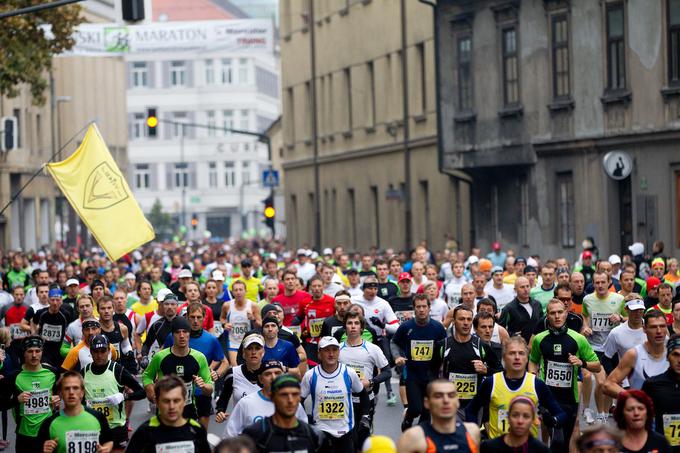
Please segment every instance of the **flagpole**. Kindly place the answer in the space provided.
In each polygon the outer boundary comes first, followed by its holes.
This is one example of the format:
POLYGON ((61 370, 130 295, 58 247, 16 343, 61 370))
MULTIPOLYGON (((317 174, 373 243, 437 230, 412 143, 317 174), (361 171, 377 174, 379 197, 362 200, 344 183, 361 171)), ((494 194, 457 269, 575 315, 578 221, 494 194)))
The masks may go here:
POLYGON ((78 136, 90 126, 95 121, 90 121, 82 128, 77 132, 57 151, 51 156, 49 160, 38 169, 28 180, 17 192, 4 207, 0 212, 0 217, 4 213, 9 206, 20 196, 23 191, 43 170, 46 164, 51 162, 54 159, 59 156, 64 149, 78 136))

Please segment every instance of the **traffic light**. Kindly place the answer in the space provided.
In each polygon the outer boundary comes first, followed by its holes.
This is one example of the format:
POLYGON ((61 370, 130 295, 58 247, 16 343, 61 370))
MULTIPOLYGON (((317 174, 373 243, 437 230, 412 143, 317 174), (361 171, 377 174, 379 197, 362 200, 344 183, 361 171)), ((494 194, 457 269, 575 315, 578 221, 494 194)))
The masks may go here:
POLYGON ((18 130, 18 122, 16 117, 3 117, 0 123, 0 150, 5 151, 9 151, 15 149, 17 145, 19 131, 18 130))
POLYGON ((265 223, 269 228, 274 229, 276 211, 274 207, 273 196, 271 195, 264 200, 263 199, 264 207, 263 212, 265 219, 265 223))
POLYGON ((144 20, 145 14, 144 0, 122 0, 122 17, 124 21, 129 22, 138 22, 144 20))
POLYGON ((147 117, 146 121, 147 127, 147 137, 152 138, 157 137, 157 132, 158 120, 157 115, 156 108, 147 108, 147 117))
POLYGON ((192 230, 196 231, 199 222, 196 214, 192 214, 191 224, 192 228, 192 230))

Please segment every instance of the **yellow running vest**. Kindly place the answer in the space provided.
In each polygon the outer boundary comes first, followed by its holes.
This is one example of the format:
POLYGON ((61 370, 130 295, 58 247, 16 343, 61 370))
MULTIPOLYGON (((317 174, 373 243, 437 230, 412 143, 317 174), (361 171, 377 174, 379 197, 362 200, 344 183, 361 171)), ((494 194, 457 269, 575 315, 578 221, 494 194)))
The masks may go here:
MULTIPOLYGON (((509 427, 507 410, 512 399, 518 396, 525 396, 532 400, 538 408, 538 399, 535 386, 535 375, 526 372, 523 382, 517 390, 510 390, 507 385, 502 371, 492 375, 493 384, 489 406, 489 414, 488 433, 490 440, 508 432, 509 427)), ((531 432, 534 437, 538 436, 538 423, 536 422, 532 427, 531 432)))

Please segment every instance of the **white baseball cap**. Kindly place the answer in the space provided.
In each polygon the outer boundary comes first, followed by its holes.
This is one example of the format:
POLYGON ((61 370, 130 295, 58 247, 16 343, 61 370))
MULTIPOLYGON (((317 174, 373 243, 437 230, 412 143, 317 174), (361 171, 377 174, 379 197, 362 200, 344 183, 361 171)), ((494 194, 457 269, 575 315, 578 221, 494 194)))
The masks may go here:
POLYGON ((635 310, 643 310, 645 309, 645 305, 643 301, 639 299, 634 299, 626 302, 626 308, 627 308, 632 311, 635 310))
POLYGON ((331 346, 335 346, 339 348, 340 347, 339 343, 335 337, 329 336, 325 336, 320 339, 318 349, 322 349, 331 346))
POLYGON ((635 242, 630 246, 628 248, 631 253, 635 256, 644 254, 644 246, 643 244, 639 242, 635 242))
POLYGON ((225 279, 224 274, 219 270, 214 270, 212 274, 212 279, 218 281, 224 281, 225 279))
POLYGON ((621 259, 618 255, 614 254, 608 258, 609 263, 613 265, 617 264, 621 264, 621 259))
POLYGON ((326 248, 323 250, 323 254, 324 256, 328 255, 332 255, 333 253, 332 249, 330 248, 326 248))
POLYGON ((467 266, 471 265, 469 264, 474 264, 479 262, 479 258, 475 255, 471 255, 467 260, 467 266))
POLYGON ((124 279, 131 279, 136 280, 136 278, 135 274, 129 272, 125 274, 124 279))
POLYGON ((78 280, 74 278, 73 278, 66 280, 66 285, 67 287, 72 285, 76 285, 79 286, 80 284, 78 280))
POLYGON ((156 298, 158 302, 163 302, 166 296, 174 293, 169 289, 167 288, 163 288, 159 290, 156 298))
POLYGON ((244 349, 250 346, 251 344, 256 343, 263 347, 264 347, 264 339, 262 335, 256 334, 252 334, 247 336, 246 336, 243 341, 243 347, 244 349))
POLYGON ((178 277, 179 278, 192 278, 193 276, 191 270, 187 269, 183 269, 179 272, 178 277))
POLYGON ((307 251, 305 249, 301 248, 297 250, 297 256, 307 256, 307 251))

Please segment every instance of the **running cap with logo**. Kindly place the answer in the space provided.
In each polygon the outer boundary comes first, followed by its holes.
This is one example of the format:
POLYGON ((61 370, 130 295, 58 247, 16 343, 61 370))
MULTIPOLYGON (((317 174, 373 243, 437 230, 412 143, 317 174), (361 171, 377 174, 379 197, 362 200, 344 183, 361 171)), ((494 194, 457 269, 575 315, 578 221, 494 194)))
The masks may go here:
POLYGON ((183 269, 179 272, 178 277, 179 278, 192 278, 192 274, 191 270, 187 269, 183 269))
POLYGON ((168 295, 170 295, 174 294, 170 289, 166 288, 163 288, 158 291, 157 297, 157 301, 161 303, 163 302, 168 295))
POLYGON ((646 287, 647 291, 656 289, 661 285, 661 281, 659 278, 655 277, 649 277, 646 281, 646 287))
POLYGON ((471 255, 467 260, 467 265, 475 264, 479 262, 479 258, 475 255, 471 255))
POLYGON ((643 310, 645 309, 645 305, 643 301, 639 299, 635 299, 627 301, 625 305, 627 309, 631 311, 638 310, 643 310))
POLYGON ((283 371, 285 369, 283 364, 281 361, 275 360, 269 360, 262 363, 258 371, 258 374, 261 374, 270 369, 275 369, 277 368, 282 370, 283 371))
POLYGON ((412 279, 412 277, 410 273, 406 272, 401 272, 398 277, 398 281, 401 281, 406 280, 411 281, 412 279))
POLYGON ((614 254, 612 255, 610 255, 608 259, 609 263, 613 265, 620 264, 622 263, 621 259, 618 255, 614 254))
POLYGON ((134 273, 130 272, 129 272, 125 274, 124 279, 127 280, 129 279, 136 280, 136 277, 134 273))
POLYGON ((503 268, 500 266, 494 266, 491 270, 492 275, 498 273, 503 273, 503 268))
POLYGON ((526 266, 527 262, 526 259, 524 257, 520 256, 515 259, 515 264, 520 263, 520 262, 525 264, 526 266))
POLYGON ((83 329, 90 328, 100 328, 101 324, 96 319, 92 318, 91 319, 87 319, 82 322, 82 327, 83 329))
POLYGON ((74 285, 79 286, 80 284, 78 280, 74 278, 72 278, 66 281, 66 287, 74 285))
POLYGON ((105 349, 109 349, 109 341, 107 337, 103 335, 95 335, 90 341, 90 350, 105 349))
MULTIPOLYGON (((177 316, 177 317, 173 319, 171 326, 172 333, 174 333, 180 330, 184 330, 188 332, 192 331, 191 330, 191 327, 189 321, 183 316, 177 316)), ((167 302, 167 297, 166 300, 167 302)))
POLYGON ((330 346, 340 347, 340 345, 338 341, 335 337, 329 336, 323 336, 319 342, 318 350, 319 349, 323 349, 330 346))
POLYGON ((176 295, 173 293, 174 294, 169 294, 164 297, 163 302, 164 303, 172 303, 176 304, 180 302, 179 301, 176 295))
POLYGON ((243 347, 244 349, 249 347, 250 345, 254 344, 258 344, 262 347, 264 347, 264 338, 259 334, 250 334, 243 339, 243 347))
POLYGON ((324 248, 326 249, 323 249, 323 254, 324 256, 328 256, 333 254, 332 249, 328 248, 324 248))
POLYGON ((29 336, 24 339, 21 344, 21 348, 24 353, 29 349, 34 348, 43 349, 44 343, 41 337, 35 336, 29 336))
POLYGON ((300 382, 296 377, 289 374, 284 374, 277 377, 273 382, 271 386, 271 390, 275 393, 280 390, 287 387, 299 388, 301 387, 300 382))

